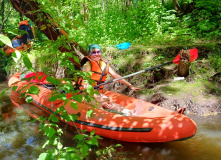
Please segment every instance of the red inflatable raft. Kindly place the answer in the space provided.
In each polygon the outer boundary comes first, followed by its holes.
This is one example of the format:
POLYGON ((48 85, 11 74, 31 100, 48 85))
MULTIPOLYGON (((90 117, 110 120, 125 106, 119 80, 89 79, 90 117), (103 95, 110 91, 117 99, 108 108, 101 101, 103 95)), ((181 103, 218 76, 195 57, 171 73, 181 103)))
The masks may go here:
MULTIPOLYGON (((24 45, 22 45, 20 46, 15 48, 15 49, 8 46, 5 51, 7 55, 8 56, 16 50, 20 51, 24 51, 24 45)), ((30 48, 32 46, 29 44, 28 43, 27 48, 30 48)))
MULTIPOLYGON (((95 109, 89 105, 84 103, 78 103, 78 111, 71 108, 70 104, 71 102, 68 103, 65 108, 69 114, 76 114, 80 112, 80 116, 79 119, 73 122, 67 123, 72 126, 76 126, 80 129, 86 130, 89 132, 95 130, 95 134, 105 137, 123 141, 134 142, 146 142, 144 143, 152 142, 166 142, 180 140, 184 140, 190 138, 195 135, 197 129, 194 121, 184 115, 158 106, 153 104, 120 94, 109 91, 105 91, 104 94, 111 98, 114 102, 119 104, 123 106, 128 109, 132 109, 135 108, 136 104, 141 104, 145 106, 144 113, 138 116, 125 116, 118 114, 109 112, 102 109, 95 109), (94 111, 91 119, 85 114, 89 107, 91 109, 94 111)), ((33 99, 34 99, 32 103, 36 106, 48 113, 52 113, 56 111, 61 105, 61 101, 49 102, 48 100, 52 91, 46 88, 36 84, 29 84, 27 87, 34 85, 39 87, 40 91, 39 95, 32 95, 33 99)), ((20 74, 14 74, 9 80, 8 85, 11 87, 18 86, 17 90, 19 90, 30 82, 22 81, 19 78, 20 74)), ((11 97, 12 101, 16 104, 20 102, 19 98, 20 94, 12 90, 11 97)))

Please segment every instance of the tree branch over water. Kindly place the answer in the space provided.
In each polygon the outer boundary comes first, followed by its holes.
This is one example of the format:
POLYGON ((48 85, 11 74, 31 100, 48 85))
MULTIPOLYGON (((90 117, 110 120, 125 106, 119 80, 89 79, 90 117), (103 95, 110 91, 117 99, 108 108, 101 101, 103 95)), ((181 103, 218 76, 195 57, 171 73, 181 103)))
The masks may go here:
MULTIPOLYGON (((48 39, 55 41, 60 37, 63 35, 66 36, 66 43, 69 48, 70 49, 65 48, 64 45, 59 47, 58 49, 62 52, 71 52, 81 60, 84 56, 88 55, 87 51, 86 51, 75 41, 69 41, 68 38, 68 34, 62 29, 59 26, 48 13, 46 13, 40 9, 40 6, 37 1, 33 0, 11 0, 11 2, 14 8, 23 15, 29 18, 41 31, 43 33, 48 37, 48 39)), ((75 62, 73 58, 69 58, 69 60, 71 60, 73 64, 79 67, 79 63, 75 62)))

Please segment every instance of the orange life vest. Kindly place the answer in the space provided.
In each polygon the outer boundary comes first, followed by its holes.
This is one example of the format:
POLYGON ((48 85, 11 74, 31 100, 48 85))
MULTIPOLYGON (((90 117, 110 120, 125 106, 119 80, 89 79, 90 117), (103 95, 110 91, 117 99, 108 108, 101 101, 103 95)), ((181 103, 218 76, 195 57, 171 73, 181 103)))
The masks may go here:
MULTIPOLYGON (((101 58, 101 62, 102 60, 106 65, 103 71, 100 66, 97 62, 90 59, 90 58, 86 56, 82 59, 81 63, 81 67, 83 67, 84 64, 88 61, 90 61, 91 65, 91 69, 92 75, 91 79, 95 81, 95 84, 93 86, 100 84, 105 82, 107 75, 107 74, 109 71, 109 64, 104 61, 101 58)), ((78 82, 79 89, 83 89, 83 80, 81 77, 78 82)), ((103 87, 105 86, 100 86, 98 89, 100 93, 103 92, 103 87)))
POLYGON ((21 25, 25 25, 29 26, 28 20, 23 20, 25 21, 21 21, 19 24, 19 29, 21 25))

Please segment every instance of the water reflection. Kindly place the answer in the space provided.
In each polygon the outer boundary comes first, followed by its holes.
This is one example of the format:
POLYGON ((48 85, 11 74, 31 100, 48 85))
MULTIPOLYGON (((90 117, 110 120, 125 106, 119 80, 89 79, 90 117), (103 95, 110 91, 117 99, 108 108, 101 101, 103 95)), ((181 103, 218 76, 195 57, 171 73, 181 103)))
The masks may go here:
MULTIPOLYGON (((185 141, 181 141, 165 143, 132 143, 119 141, 106 138, 99 140, 99 149, 103 149, 113 144, 122 144, 123 147, 119 147, 114 155, 115 159, 148 160, 221 160, 221 114, 216 116, 204 117, 199 117, 195 116, 191 117, 197 124, 198 129, 196 135, 192 138, 185 141)), ((30 116, 25 111, 18 109, 14 109, 9 97, 11 91, 7 91, 5 95, 0 98, 0 159, 6 160, 11 159, 37 159, 42 150, 41 149, 42 145, 45 141, 44 136, 38 131, 39 127, 39 122, 31 123, 30 120, 30 116)), ((77 131, 71 127, 69 127, 64 125, 65 134, 62 140, 65 146, 74 146, 72 139, 77 131)), ((23 104, 23 108, 31 110, 36 114, 42 114, 47 115, 41 109, 29 104, 23 104)), ((0 93, 8 85, 0 83, 0 93)), ((89 159, 95 159, 95 156, 91 155, 89 159)))

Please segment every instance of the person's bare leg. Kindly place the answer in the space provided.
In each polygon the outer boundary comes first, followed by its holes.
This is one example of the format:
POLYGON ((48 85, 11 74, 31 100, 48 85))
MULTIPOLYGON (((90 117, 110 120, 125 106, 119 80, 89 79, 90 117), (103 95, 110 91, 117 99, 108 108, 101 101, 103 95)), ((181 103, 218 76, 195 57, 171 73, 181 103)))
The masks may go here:
POLYGON ((30 43, 31 49, 32 51, 33 49, 33 43, 35 43, 31 41, 30 43))
POLYGON ((24 44, 24 49, 27 53, 28 50, 27 49, 27 44, 24 44))

